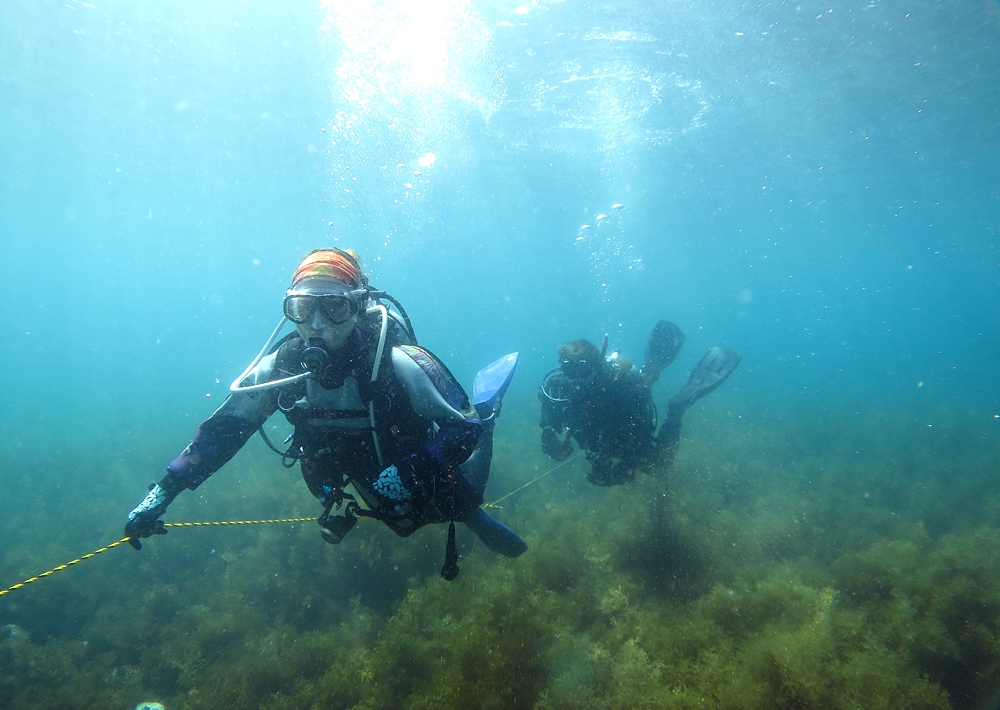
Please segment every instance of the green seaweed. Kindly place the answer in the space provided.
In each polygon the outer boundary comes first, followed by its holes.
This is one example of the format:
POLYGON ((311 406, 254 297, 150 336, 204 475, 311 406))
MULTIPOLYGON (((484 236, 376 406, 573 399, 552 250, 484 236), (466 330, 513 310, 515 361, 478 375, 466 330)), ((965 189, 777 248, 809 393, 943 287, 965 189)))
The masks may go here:
MULTIPOLYGON (((996 437, 975 424, 983 419, 947 409, 933 415, 949 425, 928 433, 911 411, 862 410, 852 403, 818 417, 785 411, 755 422, 712 408, 710 399, 689 420, 674 470, 641 475, 629 486, 602 490, 587 484, 581 455, 490 511, 525 535, 532 549, 515 561, 494 556, 460 526, 461 576, 450 584, 439 577, 446 537, 440 525, 401 540, 371 521, 362 521, 339 547, 322 543, 315 524, 175 529, 136 552, 122 546, 0 599, 0 696, 10 708, 126 708, 154 698, 171 710, 331 708, 448 708, 973 708, 996 694, 1000 667, 1000 487, 995 478, 996 437)), ((80 438, 33 459, 18 459, 19 473, 0 481, 0 503, 7 544, 1 554, 11 583, 119 537, 121 516, 136 491, 119 491, 130 463, 87 472, 101 496, 83 510, 37 474, 66 461, 100 457, 102 444, 80 438), (9 501, 56 505, 62 526, 54 530, 9 501)), ((253 443, 231 466, 171 507, 171 519, 265 518, 320 512, 300 483, 253 443)), ((499 498, 554 466, 538 452, 534 424, 506 413, 498 435, 491 494, 499 498)))

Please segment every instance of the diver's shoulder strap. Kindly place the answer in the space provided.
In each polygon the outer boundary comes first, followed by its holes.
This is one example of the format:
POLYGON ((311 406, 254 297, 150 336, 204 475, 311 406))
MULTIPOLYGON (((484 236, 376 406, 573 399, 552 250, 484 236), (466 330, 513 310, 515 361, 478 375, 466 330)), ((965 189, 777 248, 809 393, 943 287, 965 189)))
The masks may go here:
MULTIPOLYGON (((394 347, 416 345, 405 325, 401 323, 397 315, 386 309, 384 317, 380 311, 367 312, 358 324, 361 331, 365 349, 364 371, 358 373, 359 383, 363 383, 377 389, 379 380, 387 362, 391 359, 391 354, 394 347), (380 340, 383 316, 386 320, 386 330, 385 341, 381 351, 381 360, 377 365, 375 361, 379 351, 378 345, 380 340), (380 374, 373 382, 369 382, 372 372, 376 371, 380 374)), ((372 398, 363 391, 362 395, 367 402, 372 398)), ((367 389, 363 385, 362 390, 367 389)))
MULTIPOLYGON (((385 346, 387 350, 392 346, 407 344, 416 344, 406 327, 400 321, 395 313, 386 309, 387 326, 385 346)), ((382 314, 378 311, 366 313, 359 321, 358 325, 364 334, 366 343, 377 344, 382 326, 382 314)), ((375 352, 373 347, 371 355, 375 352)))

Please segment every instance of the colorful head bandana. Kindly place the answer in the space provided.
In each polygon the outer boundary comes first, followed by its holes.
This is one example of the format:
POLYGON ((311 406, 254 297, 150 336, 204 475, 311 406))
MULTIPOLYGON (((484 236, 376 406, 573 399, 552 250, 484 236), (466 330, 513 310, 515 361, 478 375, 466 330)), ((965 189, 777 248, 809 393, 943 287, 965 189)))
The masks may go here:
POLYGON ((305 257, 298 266, 292 277, 292 288, 302 280, 309 277, 322 276, 335 278, 349 285, 353 288, 360 288, 363 284, 363 278, 357 263, 346 253, 336 249, 316 250, 305 257))

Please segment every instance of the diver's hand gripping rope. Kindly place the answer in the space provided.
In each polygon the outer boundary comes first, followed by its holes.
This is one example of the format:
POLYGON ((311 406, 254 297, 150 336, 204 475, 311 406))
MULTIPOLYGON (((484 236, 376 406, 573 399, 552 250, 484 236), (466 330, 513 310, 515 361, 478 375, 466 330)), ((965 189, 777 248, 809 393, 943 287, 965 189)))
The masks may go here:
MULTIPOLYGON (((0 596, 4 595, 59 572, 129 541, 131 539, 127 537, 111 543, 94 551, 44 572, 5 589, 0 590, 0 596)), ((239 525, 245 525, 275 523, 287 523, 310 522, 316 519, 315 518, 294 518, 255 520, 165 523, 164 526, 168 528, 175 527, 193 527, 239 525)))
MULTIPOLYGON (((38 581, 116 547, 127 542, 131 539, 126 537, 111 543, 94 551, 4 589, 0 590, 0 597, 38 581)), ((252 520, 187 522, 165 523, 163 527, 170 528, 222 526, 236 526, 262 524, 312 522, 316 518, 308 517, 292 518, 252 520)), ((490 503, 486 503, 481 507, 488 508, 501 508, 497 504, 535 483, 565 465, 573 459, 568 458, 534 479, 490 503)))

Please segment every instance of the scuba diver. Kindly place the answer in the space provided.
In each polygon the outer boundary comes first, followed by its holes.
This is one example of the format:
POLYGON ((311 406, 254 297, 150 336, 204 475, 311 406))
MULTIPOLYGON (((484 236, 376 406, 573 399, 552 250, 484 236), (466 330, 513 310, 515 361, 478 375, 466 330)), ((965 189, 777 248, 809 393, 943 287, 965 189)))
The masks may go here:
POLYGON ((635 471, 641 469, 649 473, 672 465, 678 448, 683 413, 696 401, 718 388, 737 367, 742 358, 733 350, 713 346, 697 365, 685 386, 669 400, 666 420, 657 432, 657 414, 650 390, 664 368, 673 362, 684 344, 685 336, 675 324, 660 319, 649 338, 643 368, 636 374, 631 363, 616 352, 605 358, 609 337, 605 335, 602 348, 582 339, 563 344, 557 350, 560 366, 546 375, 541 384, 538 396, 541 402, 542 451, 555 460, 563 461, 573 453, 573 438, 584 451, 592 467, 587 480, 598 486, 620 485, 633 480, 635 471))
POLYGON ((310 253, 298 265, 284 299, 284 316, 259 354, 231 386, 229 398, 198 428, 193 441, 167 466, 167 473, 128 515, 124 533, 135 550, 141 549, 140 538, 167 533, 161 517, 182 489, 193 490, 231 459, 257 430, 288 468, 298 461, 308 489, 325 508, 318 521, 324 541, 338 545, 362 516, 379 520, 403 538, 426 524, 450 522, 442 577, 451 580, 458 575, 455 521, 464 522, 491 551, 514 558, 528 549, 523 539, 480 509, 491 465, 494 425, 517 362, 517 352, 501 358, 476 374, 472 402, 447 368, 430 351, 418 346, 405 310, 390 294, 370 288, 356 252, 323 248, 310 253), (262 425, 279 408, 294 429, 287 450, 277 449, 267 437, 262 425), (274 343, 287 320, 295 324, 295 331, 274 343), (344 489, 351 483, 360 500, 344 489))

